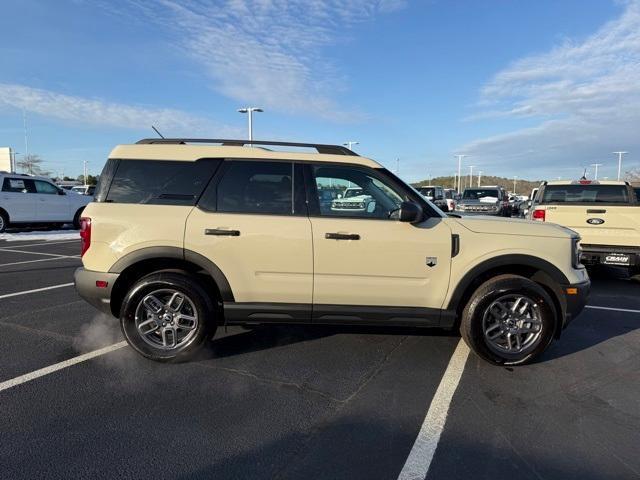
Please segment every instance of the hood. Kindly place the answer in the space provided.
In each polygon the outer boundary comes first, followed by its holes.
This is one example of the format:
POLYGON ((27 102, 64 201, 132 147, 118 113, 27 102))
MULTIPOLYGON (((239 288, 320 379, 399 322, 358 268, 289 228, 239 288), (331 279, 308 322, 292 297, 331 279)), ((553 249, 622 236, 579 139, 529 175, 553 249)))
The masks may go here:
POLYGON ((451 220, 456 222, 465 228, 476 233, 503 235, 511 235, 541 237, 570 238, 579 235, 570 229, 554 224, 517 219, 494 217, 486 217, 478 216, 474 217, 451 218, 451 220))

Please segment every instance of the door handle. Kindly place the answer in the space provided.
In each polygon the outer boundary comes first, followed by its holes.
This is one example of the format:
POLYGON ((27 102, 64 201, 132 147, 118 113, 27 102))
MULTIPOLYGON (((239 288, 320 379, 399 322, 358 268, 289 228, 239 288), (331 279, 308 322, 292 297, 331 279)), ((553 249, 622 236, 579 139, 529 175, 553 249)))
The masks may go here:
POLYGON ((205 235, 226 236, 240 236, 240 231, 238 230, 216 229, 205 229, 205 235))
POLYGON ((333 233, 326 233, 325 236, 326 239, 345 240, 360 240, 360 235, 358 234, 353 234, 333 233))
POLYGON ((606 213, 606 209, 587 209, 587 214, 601 214, 606 213))

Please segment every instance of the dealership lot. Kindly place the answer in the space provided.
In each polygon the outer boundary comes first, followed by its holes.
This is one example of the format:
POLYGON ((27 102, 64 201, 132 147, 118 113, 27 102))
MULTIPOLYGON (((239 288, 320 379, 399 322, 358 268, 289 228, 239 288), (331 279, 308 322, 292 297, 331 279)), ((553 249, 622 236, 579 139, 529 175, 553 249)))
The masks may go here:
POLYGON ((615 270, 595 274, 590 307, 574 322, 536 364, 517 368, 497 368, 469 355, 457 385, 447 369, 461 339, 450 332, 398 329, 294 327, 219 330, 214 342, 195 362, 164 365, 145 360, 123 344, 116 320, 104 316, 79 299, 70 283, 79 261, 79 241, 65 240, 0 241, 0 405, 0 478, 84 477, 99 478, 326 478, 408 478, 428 469, 428 479, 473 478, 640 478, 640 406, 640 283, 621 278, 615 270), (432 460, 414 468, 405 465, 412 451, 424 454, 416 437, 439 430, 424 420, 428 411, 436 417, 450 411, 432 460), (67 361, 108 346, 109 352, 71 365, 67 361), (31 380, 23 376, 54 364, 60 369, 31 380), (456 389, 450 401, 441 393, 447 386, 456 389))

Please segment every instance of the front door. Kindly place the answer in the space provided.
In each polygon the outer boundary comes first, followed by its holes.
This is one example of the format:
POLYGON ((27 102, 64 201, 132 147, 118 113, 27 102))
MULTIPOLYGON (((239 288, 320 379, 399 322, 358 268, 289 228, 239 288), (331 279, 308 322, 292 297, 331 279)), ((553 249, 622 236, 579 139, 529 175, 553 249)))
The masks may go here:
POLYGON ((311 216, 314 250, 314 312, 323 310, 323 306, 346 305, 368 307, 417 307, 439 310, 442 306, 448 289, 451 255, 451 231, 440 216, 431 217, 415 225, 397 221, 397 210, 401 202, 412 199, 394 181, 380 171, 366 167, 350 166, 311 166, 311 187, 318 199, 316 214, 311 216), (322 201, 328 191, 334 192, 336 199, 329 202, 322 201))
POLYGON ((225 315, 228 321, 238 319, 261 321, 309 321, 311 311, 313 279, 313 262, 311 228, 304 200, 304 185, 300 168, 289 162, 275 162, 234 160, 224 162, 220 172, 204 193, 198 205, 188 217, 185 233, 185 249, 201 254, 215 264, 228 279, 235 301, 231 304, 225 303, 225 315))
MULTIPOLYGON (((61 194, 61 190, 51 183, 40 180, 34 180, 36 191, 36 212, 37 220, 42 222, 47 221, 71 221, 73 218, 69 211, 69 201, 65 192, 61 194)), ((69 195, 77 195, 74 193, 69 193, 69 195)))

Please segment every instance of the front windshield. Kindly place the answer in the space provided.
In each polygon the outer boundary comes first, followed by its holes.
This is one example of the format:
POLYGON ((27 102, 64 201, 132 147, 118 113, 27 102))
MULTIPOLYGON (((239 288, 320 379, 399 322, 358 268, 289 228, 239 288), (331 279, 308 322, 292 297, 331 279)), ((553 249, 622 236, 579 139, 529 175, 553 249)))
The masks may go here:
POLYGON ((359 196, 363 194, 363 190, 361 189, 348 189, 345 191, 344 198, 347 198, 359 196))
POLYGON ((435 193, 435 189, 434 188, 426 187, 421 187, 419 190, 420 193, 425 196, 430 197, 434 197, 435 193))
POLYGON ((490 198, 498 200, 500 197, 498 190, 492 189, 466 189, 463 193, 463 199, 476 200, 486 199, 490 198))

